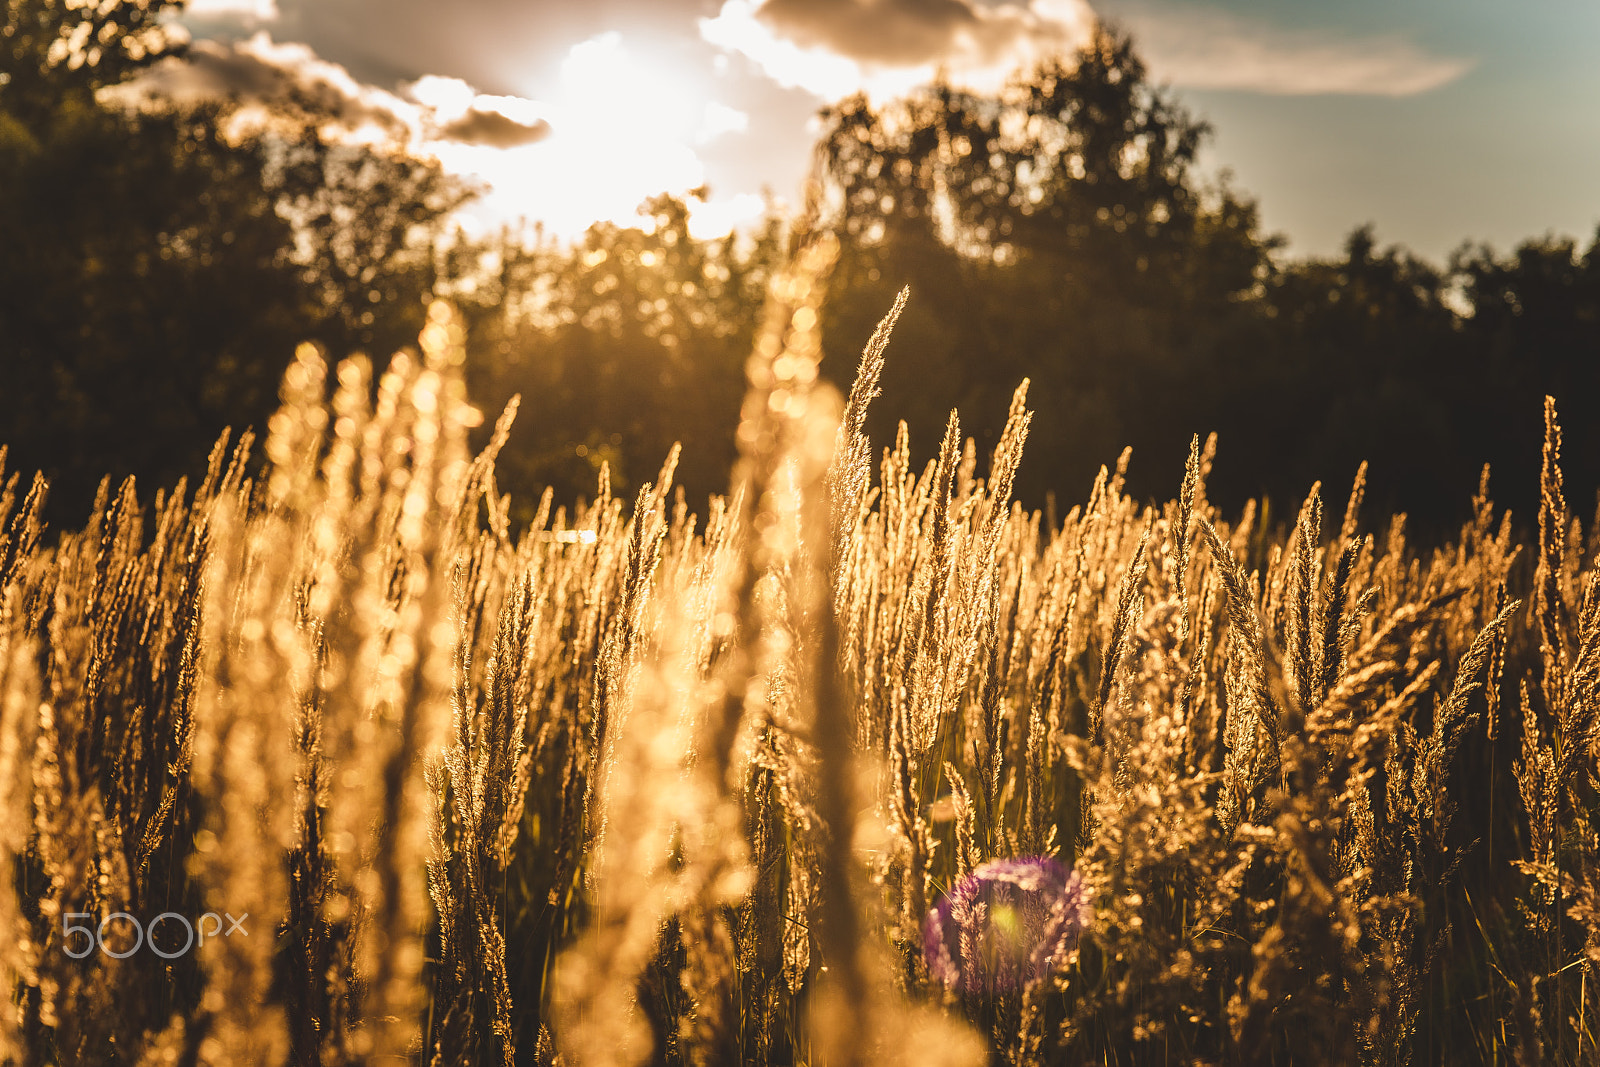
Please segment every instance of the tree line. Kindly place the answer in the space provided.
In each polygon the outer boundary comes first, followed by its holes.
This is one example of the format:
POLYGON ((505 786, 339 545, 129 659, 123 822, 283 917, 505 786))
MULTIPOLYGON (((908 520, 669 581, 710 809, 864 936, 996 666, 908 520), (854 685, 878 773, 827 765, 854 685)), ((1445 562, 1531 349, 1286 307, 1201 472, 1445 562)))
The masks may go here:
MULTIPOLYGON (((1497 496, 1532 515, 1543 394, 1555 394, 1564 416, 1568 482, 1586 494, 1597 484, 1594 401, 1600 378, 1600 239, 1532 238, 1507 253, 1468 244, 1437 265, 1355 228, 1336 257, 1287 259, 1249 196, 1195 166, 1210 129, 1150 79, 1129 36, 1103 29, 1078 53, 1025 71, 991 97, 937 84, 886 105, 855 97, 824 110, 805 227, 829 227, 843 242, 824 313, 825 373, 847 387, 861 347, 902 286, 912 289, 884 374, 883 418, 905 419, 918 452, 934 450, 953 406, 980 447, 995 440, 1016 382, 1028 376, 1039 413, 1017 488, 1030 506, 1082 494, 1098 469, 1134 447, 1130 486, 1152 496, 1170 494, 1193 433, 1218 432, 1221 452, 1210 491, 1226 507, 1260 494, 1291 507, 1318 478, 1339 491, 1368 459, 1373 509, 1409 511, 1415 525, 1443 529, 1463 515, 1484 462, 1494 467, 1497 496)), ((282 121, 247 137, 229 133, 229 102, 128 112, 96 95, 182 47, 158 41, 160 0, 76 9, 50 0, 10 0, 0 65, 0 440, 13 446, 12 467, 46 469, 75 516, 103 473, 139 475, 146 489, 193 471, 223 425, 264 427, 280 372, 298 341, 383 357, 413 338, 432 295, 454 298, 469 321, 469 374, 477 401, 492 409, 520 392, 524 409, 501 469, 502 489, 533 500, 548 485, 563 499, 592 492, 601 465, 623 489, 650 479, 675 441, 685 446, 680 479, 694 498, 725 488, 744 373, 768 278, 785 253, 791 222, 774 216, 754 232, 699 239, 688 228, 692 197, 659 196, 642 207, 639 226, 597 225, 574 244, 514 233, 468 241, 449 221, 472 191, 401 146, 351 146, 331 136, 314 100, 281 105, 282 121), (106 42, 93 57, 59 44, 96 18, 86 39, 106 42)))

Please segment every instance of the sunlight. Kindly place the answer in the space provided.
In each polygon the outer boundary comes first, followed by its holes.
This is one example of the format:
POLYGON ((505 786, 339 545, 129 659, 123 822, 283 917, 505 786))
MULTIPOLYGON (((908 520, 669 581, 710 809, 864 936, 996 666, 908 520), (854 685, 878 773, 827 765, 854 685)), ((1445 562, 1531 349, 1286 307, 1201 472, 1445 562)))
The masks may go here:
POLYGON ((801 46, 780 37, 756 17, 760 4, 751 0, 727 0, 717 16, 700 20, 700 30, 705 40, 726 50, 746 55, 759 65, 770 78, 787 88, 801 88, 821 98, 835 101, 864 87, 865 75, 861 66, 853 60, 822 48, 801 46))
POLYGON ((195 17, 238 16, 265 21, 277 20, 279 14, 275 0, 188 0, 185 9, 185 14, 195 17))
MULTIPOLYGON (((452 79, 426 77, 409 88, 412 98, 438 112, 441 120, 473 110, 491 110, 525 124, 541 118, 549 124, 549 135, 527 145, 504 147, 436 140, 426 146, 449 169, 481 178, 492 188, 469 213, 489 228, 524 217, 541 219, 549 233, 572 239, 596 221, 637 225, 639 204, 664 191, 680 194, 706 183, 706 169, 695 149, 718 138, 745 132, 750 121, 744 112, 705 97, 694 83, 656 57, 629 46, 615 30, 574 45, 561 65, 557 92, 543 102, 476 95, 468 84, 452 79)), ((697 232, 722 232, 760 215, 762 199, 749 193, 716 198, 693 208, 697 232)))
POLYGON ((714 197, 707 202, 691 203, 689 230, 692 237, 702 240, 720 237, 761 217, 766 208, 764 197, 751 193, 744 193, 722 198, 714 197))

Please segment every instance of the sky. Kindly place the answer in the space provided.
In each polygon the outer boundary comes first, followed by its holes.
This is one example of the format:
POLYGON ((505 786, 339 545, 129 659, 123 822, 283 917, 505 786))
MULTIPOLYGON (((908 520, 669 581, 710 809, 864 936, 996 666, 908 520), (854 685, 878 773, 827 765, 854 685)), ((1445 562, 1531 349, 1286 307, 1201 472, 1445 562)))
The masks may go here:
POLYGON ((154 92, 269 97, 290 85, 313 90, 341 108, 355 137, 403 130, 414 149, 489 187, 470 217, 482 229, 526 217, 567 238, 597 220, 631 221, 646 196, 708 186, 693 225, 707 236, 758 218, 768 197, 792 204, 808 167, 817 109, 860 89, 881 97, 915 86, 940 68, 974 88, 994 87, 1014 66, 1082 42, 1097 17, 1129 29, 1153 76, 1214 130, 1201 166, 1258 199, 1265 230, 1285 236, 1291 255, 1333 255, 1353 228, 1372 223, 1382 244, 1397 243, 1439 261, 1466 240, 1505 249, 1546 232, 1592 238, 1600 219, 1600 3, 1590 0, 998 0, 455 0, 190 0, 183 20, 196 40, 190 64, 151 75, 154 92))

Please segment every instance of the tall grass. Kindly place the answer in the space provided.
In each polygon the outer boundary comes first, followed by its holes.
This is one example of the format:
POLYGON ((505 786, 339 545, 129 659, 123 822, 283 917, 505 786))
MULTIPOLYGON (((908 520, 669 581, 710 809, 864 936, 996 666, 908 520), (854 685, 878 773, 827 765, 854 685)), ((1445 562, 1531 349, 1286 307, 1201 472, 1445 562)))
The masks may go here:
POLYGON ((698 516, 673 486, 676 453, 631 502, 614 497, 603 473, 594 498, 561 508, 546 494, 530 527, 514 531, 493 474, 515 404, 473 458, 459 323, 436 304, 418 346, 377 378, 360 358, 331 367, 309 346, 296 355, 258 467, 250 439, 218 444, 204 481, 141 502, 131 483, 103 489, 83 530, 42 530, 43 482, 5 481, 0 518, 0 967, 12 996, 0 1020, 0 1060, 20 1064, 906 1064, 1580 1062, 1596 1059, 1600 965, 1600 527, 1569 512, 1554 403, 1549 404, 1537 544, 1525 551, 1483 484, 1457 540, 1426 552, 1409 544, 1403 518, 1362 515, 1363 468, 1336 524, 1317 485, 1289 522, 1220 514, 1205 495, 1218 444, 1196 439, 1165 505, 1126 495, 1127 454, 1055 525, 1010 498, 1031 420, 1023 382, 994 453, 981 458, 953 412, 943 441, 920 463, 904 430, 879 459, 862 431, 903 294, 869 345, 848 398, 819 381, 818 305, 833 246, 818 238, 775 285, 749 373, 734 486, 698 516))

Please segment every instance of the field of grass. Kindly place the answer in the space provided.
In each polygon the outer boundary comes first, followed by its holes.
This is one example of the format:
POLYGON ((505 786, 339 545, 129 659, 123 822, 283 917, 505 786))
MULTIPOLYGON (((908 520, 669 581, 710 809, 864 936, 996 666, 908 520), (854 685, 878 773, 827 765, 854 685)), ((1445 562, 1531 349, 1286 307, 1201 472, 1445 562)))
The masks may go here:
POLYGON ((0 1021, 0 1062, 20 1064, 1115 1064, 1586 1063, 1600 1057, 1600 775, 1600 525, 1570 513, 1562 488, 1556 411, 1547 405, 1541 513, 1512 519, 1481 490, 1472 521, 1444 548, 1414 548, 1401 517, 1364 515, 1360 473, 1349 496, 1313 489, 1295 514, 1218 514, 1205 492, 1215 440, 1171 458, 1175 499, 1152 506, 1124 494, 1125 454, 1066 515, 1047 519, 1010 499, 1031 418, 1023 384, 993 456, 978 456, 953 415, 943 443, 898 441, 881 453, 860 433, 899 304, 869 345, 848 399, 817 381, 817 307, 831 246, 819 239, 775 286, 749 373, 733 492, 698 513, 672 488, 674 456, 634 500, 542 501, 531 527, 513 530, 493 472, 512 411, 473 458, 459 323, 435 304, 416 357, 398 356, 374 384, 368 363, 298 352, 259 459, 249 439, 218 447, 204 483, 140 499, 108 486, 81 531, 40 530, 41 483, 9 479, 0 509, 0 971, 11 995, 0 1021))

